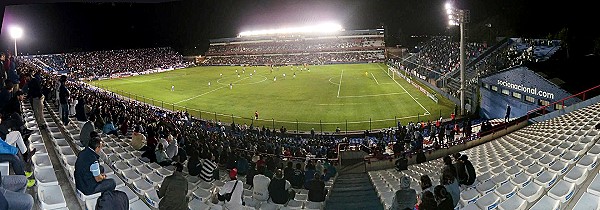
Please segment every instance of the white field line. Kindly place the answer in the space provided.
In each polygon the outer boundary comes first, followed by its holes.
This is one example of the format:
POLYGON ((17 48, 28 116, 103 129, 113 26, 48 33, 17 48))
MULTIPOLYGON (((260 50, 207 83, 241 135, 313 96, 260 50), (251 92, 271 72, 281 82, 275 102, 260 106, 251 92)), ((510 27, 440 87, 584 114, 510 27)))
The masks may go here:
POLYGON ((335 83, 330 80, 334 78, 332 76, 330 79, 329 77, 329 81, 331 84, 338 85, 340 84, 336 83, 335 83))
POLYGON ((342 69, 341 75, 340 76, 340 80, 338 86, 338 90, 337 95, 338 99, 340 97, 340 93, 342 80, 344 70, 342 69))
POLYGON ((372 76, 378 85, 379 85, 379 83, 373 74, 372 72, 371 74, 372 76))
POLYGON ((364 95, 350 96, 339 96, 339 98, 357 98, 368 97, 372 97, 385 96, 394 95, 407 94, 407 92, 400 92, 396 93, 392 93, 380 94, 364 95))
MULTIPOLYGON (((407 92, 407 93, 421 108, 425 110, 425 113, 426 115, 430 113, 423 105, 419 102, 409 93, 408 92, 406 89, 390 76, 388 75, 390 78, 391 79, 406 92, 407 92)), ((376 65, 385 73, 386 73, 385 69, 382 68, 381 65, 376 65)))
MULTIPOLYGON (((222 86, 220 87, 207 92, 194 96, 190 98, 179 101, 174 103, 174 104, 178 104, 184 102, 197 98, 210 93, 224 88, 228 86, 222 86)), ((238 82, 249 78, 250 77, 245 77, 245 78, 237 80, 238 81, 232 82, 234 84, 238 82)))

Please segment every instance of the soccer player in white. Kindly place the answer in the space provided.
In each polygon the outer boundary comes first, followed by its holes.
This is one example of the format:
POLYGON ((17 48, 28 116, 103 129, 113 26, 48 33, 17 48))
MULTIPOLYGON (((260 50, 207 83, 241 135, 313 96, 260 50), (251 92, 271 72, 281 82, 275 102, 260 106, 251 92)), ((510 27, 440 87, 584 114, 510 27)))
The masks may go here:
POLYGON ((174 91, 174 85, 172 85, 171 90, 172 91, 174 91))
POLYGON ((296 78, 296 72, 293 73, 293 78, 296 78))
POLYGON ((275 76, 273 80, 274 81, 276 81, 277 80, 275 76))
POLYGON ((210 87, 211 86, 211 82, 208 82, 208 86, 210 87))
POLYGON ((286 74, 284 72, 283 74, 284 80, 286 78, 286 74))

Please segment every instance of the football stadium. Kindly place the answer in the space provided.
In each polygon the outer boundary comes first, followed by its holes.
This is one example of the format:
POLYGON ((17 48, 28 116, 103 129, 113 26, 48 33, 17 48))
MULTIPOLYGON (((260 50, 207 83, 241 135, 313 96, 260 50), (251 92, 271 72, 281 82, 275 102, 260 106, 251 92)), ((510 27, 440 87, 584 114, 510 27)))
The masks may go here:
POLYGON ((328 1, 273 1, 248 2, 188 0, 64 1, 9 1, 0 4, 0 77, 3 82, 0 103, 0 210, 219 210, 356 209, 383 210, 600 209, 600 85, 591 73, 600 66, 600 34, 588 30, 581 22, 592 18, 584 5, 560 8, 545 3, 516 1, 490 2, 328 1), (549 11, 561 11, 562 15, 549 15, 549 11))

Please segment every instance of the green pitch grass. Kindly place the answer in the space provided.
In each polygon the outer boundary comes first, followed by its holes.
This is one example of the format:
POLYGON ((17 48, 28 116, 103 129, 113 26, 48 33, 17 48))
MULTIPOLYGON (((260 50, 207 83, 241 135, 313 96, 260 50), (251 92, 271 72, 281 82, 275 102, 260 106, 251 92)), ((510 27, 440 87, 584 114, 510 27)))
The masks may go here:
POLYGON ((250 124, 272 128, 286 127, 290 131, 308 131, 313 128, 317 131, 334 131, 338 126, 342 132, 349 131, 384 128, 395 126, 396 119, 404 125, 409 122, 434 120, 442 116, 446 119, 454 109, 454 104, 444 99, 436 103, 403 79, 397 76, 393 80, 388 74, 386 64, 346 64, 336 65, 309 66, 309 70, 301 70, 301 66, 272 68, 263 66, 249 67, 232 66, 220 67, 209 66, 189 68, 154 74, 92 82, 92 84, 132 99, 172 110, 186 110, 195 116, 205 119, 215 119, 225 123, 250 124), (259 119, 253 120, 255 111, 259 112, 259 119))

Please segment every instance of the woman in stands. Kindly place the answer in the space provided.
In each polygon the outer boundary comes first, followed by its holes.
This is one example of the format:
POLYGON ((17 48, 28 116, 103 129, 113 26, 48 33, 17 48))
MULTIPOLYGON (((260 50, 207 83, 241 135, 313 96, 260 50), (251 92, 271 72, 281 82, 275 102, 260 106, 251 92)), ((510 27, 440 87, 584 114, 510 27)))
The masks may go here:
POLYGON ((458 182, 454 174, 454 172, 447 168, 442 172, 442 176, 441 183, 444 186, 451 196, 453 202, 453 206, 456 206, 460 198, 460 190, 458 182))

